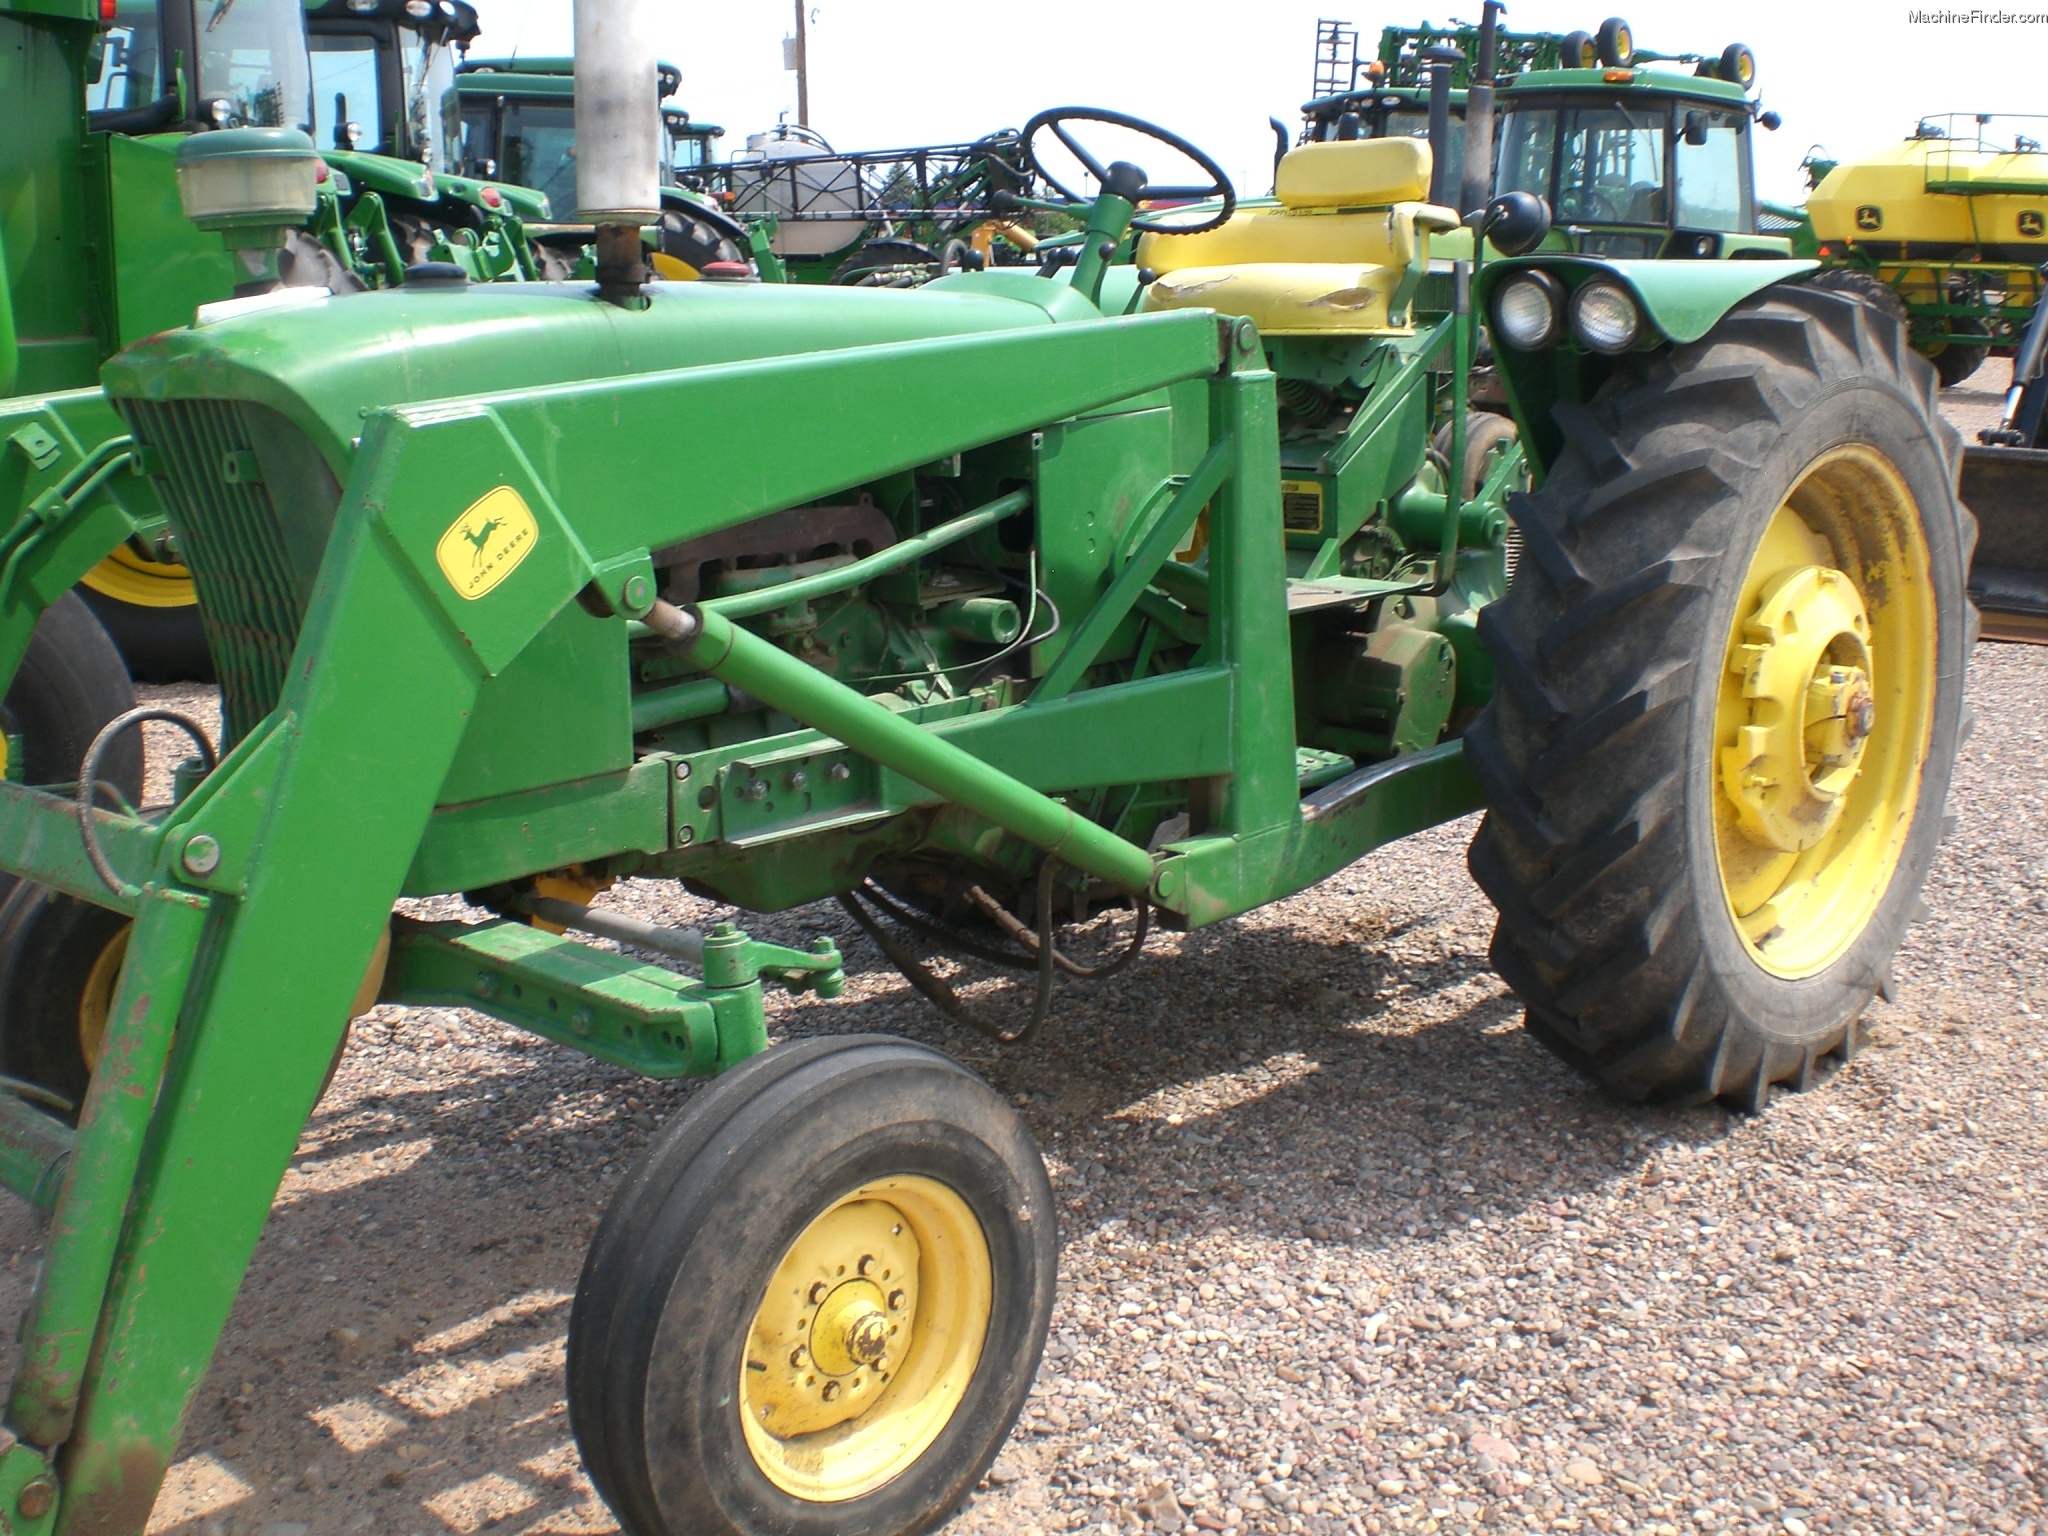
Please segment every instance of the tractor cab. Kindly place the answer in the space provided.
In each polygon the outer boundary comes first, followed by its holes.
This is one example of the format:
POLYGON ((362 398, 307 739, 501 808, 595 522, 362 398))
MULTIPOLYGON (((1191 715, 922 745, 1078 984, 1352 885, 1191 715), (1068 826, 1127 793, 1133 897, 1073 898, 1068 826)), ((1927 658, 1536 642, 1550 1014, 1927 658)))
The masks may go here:
POLYGON ((1775 115, 1758 111, 1744 81, 1634 67, 1536 71, 1516 78, 1501 92, 1495 193, 1528 192, 1545 199, 1554 211, 1553 247, 1620 259, 1711 259, 1740 254, 1790 255, 1787 240, 1760 234, 1752 168, 1753 126, 1775 126, 1775 115))
POLYGON ((466 51, 480 31, 475 8, 463 0, 325 0, 307 9, 314 96, 321 110, 322 140, 337 150, 369 152, 448 170, 450 163, 439 103, 454 81, 457 56, 466 51))
POLYGON ((509 182, 541 191, 558 210, 574 210, 576 202, 573 59, 551 58, 467 61, 457 67, 453 85, 443 98, 444 133, 459 175, 509 182))
POLYGON ((695 121, 687 110, 664 101, 661 109, 663 163, 667 177, 678 185, 692 187, 701 185, 706 170, 718 160, 718 142, 726 133, 721 125, 695 121))
POLYGON ((300 0, 243 0, 231 6, 203 5, 201 0, 116 0, 108 23, 96 38, 88 74, 87 105, 91 129, 131 134, 212 128, 277 127, 311 130, 313 93, 300 0))

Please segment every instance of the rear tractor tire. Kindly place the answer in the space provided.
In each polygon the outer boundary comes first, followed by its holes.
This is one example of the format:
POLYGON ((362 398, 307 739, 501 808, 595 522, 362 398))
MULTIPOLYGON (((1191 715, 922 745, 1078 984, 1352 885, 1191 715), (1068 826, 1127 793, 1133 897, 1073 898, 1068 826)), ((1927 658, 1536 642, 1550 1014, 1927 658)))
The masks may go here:
POLYGON ((1822 1060, 1854 1051, 1858 1016, 1885 981, 1937 846, 1964 713, 1963 675, 1976 624, 1963 587, 1976 526, 1954 495, 1960 440, 1939 415, 1932 371, 1909 349, 1906 329, 1877 306, 1787 285, 1742 302, 1697 344, 1627 358, 1587 407, 1559 407, 1566 443, 1539 492, 1515 501, 1525 550, 1516 582, 1479 620, 1498 677, 1493 698, 1465 741, 1489 804, 1469 864, 1498 910, 1492 961, 1524 1002, 1529 1030, 1571 1063, 1629 1098, 1763 1106, 1775 1084, 1804 1087, 1822 1060))
MULTIPOLYGON (((118 971, 128 919, 0 873, 0 1072, 35 1083, 75 1106, 81 1102, 87 1080, 87 994, 118 971), (109 968, 109 946, 117 946, 109 968)), ((5 699, 6 736, 0 754, 6 777, 32 785, 74 782, 92 740, 106 723, 134 706, 133 689, 119 653, 93 614, 74 591, 48 607, 39 620, 5 699)), ((143 760, 140 732, 117 738, 103 760, 101 776, 133 804, 141 800, 143 760)))
POLYGON ((0 903, 0 1072, 38 1085, 67 1102, 66 1119, 76 1122, 99 1053, 133 924, 127 916, 32 883, 17 882, 0 903))
POLYGON ((97 617, 135 680, 152 683, 211 682, 215 675, 192 579, 186 567, 175 559, 155 560, 124 544, 86 574, 76 591, 97 617))
POLYGON ((1015 1114, 985 1082, 939 1053, 895 1038, 867 1036, 805 1041, 757 1055, 702 1091, 630 1174, 592 1243, 571 1313, 567 1366, 570 1421, 593 1482, 630 1536, 914 1536, 952 1517, 995 1458, 1027 1400, 1050 1320, 1057 1258, 1051 1192, 1039 1154, 1015 1114))

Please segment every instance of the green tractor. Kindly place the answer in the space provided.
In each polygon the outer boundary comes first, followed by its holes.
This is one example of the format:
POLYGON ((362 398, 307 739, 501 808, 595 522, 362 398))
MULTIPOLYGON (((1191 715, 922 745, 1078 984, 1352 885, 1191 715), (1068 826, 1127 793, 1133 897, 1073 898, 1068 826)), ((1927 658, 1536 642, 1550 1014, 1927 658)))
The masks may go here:
MULTIPOLYGON (((1500 29, 1501 0, 1485 0, 1479 24, 1383 28, 1374 58, 1358 58, 1358 33, 1345 22, 1324 20, 1318 23, 1314 96, 1303 105, 1299 143, 1397 136, 1432 138, 1431 95, 1439 73, 1448 80, 1449 150, 1434 167, 1441 200, 1472 209, 1485 201, 1498 145, 1493 114, 1498 91, 1528 75, 1583 71, 1621 71, 1658 63, 1693 65, 1692 77, 1727 82, 1747 92, 1755 80, 1755 57, 1745 45, 1731 43, 1716 57, 1693 53, 1664 54, 1638 47, 1627 21, 1611 16, 1592 31, 1517 33, 1500 29), (1492 145, 1486 157, 1467 160, 1473 132, 1458 132, 1469 120, 1478 124, 1476 136, 1492 145)), ((1582 81, 1582 76, 1528 83, 1538 90, 1582 81)), ((1288 131, 1276 118, 1273 123, 1281 154, 1287 149, 1288 131)), ((1669 71, 1657 72, 1666 91, 1674 88, 1669 71)))
MULTIPOLYGON (((911 290, 643 279, 641 229, 660 205, 653 164, 609 162, 587 120, 585 171, 605 184, 595 283, 389 289, 246 311, 131 344, 102 374, 121 431, 96 450, 157 488, 193 573, 223 679, 224 739, 196 738, 171 806, 136 812, 95 789, 139 717, 117 720, 51 782, 0 784, 0 867, 18 880, 0 956, 0 1180, 55 1215, 6 1413, 0 1500, 16 1532, 140 1533, 273 1197, 353 1015, 374 1000, 472 1008, 642 1075, 715 1075, 621 1185, 590 1249, 569 1323, 568 1412, 591 1479, 631 1536, 928 1531, 961 1507, 1029 1395, 1055 1296, 1054 1202, 1038 1152, 1009 1104, 944 1054, 897 1038, 844 1034, 768 1048, 763 986, 837 993, 840 953, 639 922, 600 902, 615 878, 661 878, 757 913, 837 896, 905 977, 956 1017, 1025 1050, 1052 1022, 1060 982, 1102 975, 1067 936, 1079 913, 1121 908, 1128 964, 1152 927, 1205 928, 1303 889, 1416 830, 1484 809, 1471 863, 1501 913, 1493 956, 1547 1045, 1629 1098, 1763 1104, 1854 1052, 1941 836, 1974 625, 1963 584, 1972 533, 1929 372, 1883 313, 1808 284, 1808 261, 1652 261, 1547 250, 1543 199, 1511 192, 1473 220, 1482 267, 1454 266, 1442 311, 1420 306, 1433 241, 1462 221, 1426 199, 1432 149, 1404 138, 1308 144, 1285 157, 1273 206, 1243 208, 1209 156, 1136 118, 1067 107, 1027 124, 1020 149, 1087 231, 1071 265, 954 273, 911 290), (927 940, 989 956, 1023 975, 1007 1014, 957 996, 919 955, 927 940), (1511 414, 1466 405, 1480 329, 1491 330, 1511 414), (454 893, 475 904, 467 921, 395 918, 397 899, 454 893)), ((126 510, 74 477, 0 563, 1 678, 48 583, 103 558, 133 527, 126 510)), ((643 60, 583 49, 604 79, 637 82, 643 60)), ((638 86, 576 107, 630 115, 638 86)))
MULTIPOLYGON (((573 57, 464 60, 442 97, 443 133, 455 166, 466 174, 515 183, 541 192, 566 213, 576 207, 575 72, 573 57)), ((778 281, 783 275, 763 232, 732 216, 704 190, 704 178, 724 129, 696 121, 672 100, 682 83, 679 69, 662 62, 655 69, 661 169, 660 216, 652 231, 651 263, 659 276, 673 280, 759 276, 778 281)), ((560 226, 535 232, 542 243, 567 252, 578 251, 589 238, 588 226, 560 226)))

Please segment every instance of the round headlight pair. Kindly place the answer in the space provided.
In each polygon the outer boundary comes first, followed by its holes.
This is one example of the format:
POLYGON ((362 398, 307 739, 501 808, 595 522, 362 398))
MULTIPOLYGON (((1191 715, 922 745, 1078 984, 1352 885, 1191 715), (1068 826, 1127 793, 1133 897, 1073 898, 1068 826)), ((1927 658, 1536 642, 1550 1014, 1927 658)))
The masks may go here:
POLYGON ((1493 307, 1495 328, 1500 340, 1517 350, 1532 351, 1555 343, 1568 312, 1573 333, 1587 349, 1611 356, 1634 347, 1642 328, 1641 311, 1632 295, 1621 285, 1600 279, 1584 284, 1567 300, 1563 287, 1553 275, 1539 270, 1521 273, 1505 282, 1496 294, 1493 307))

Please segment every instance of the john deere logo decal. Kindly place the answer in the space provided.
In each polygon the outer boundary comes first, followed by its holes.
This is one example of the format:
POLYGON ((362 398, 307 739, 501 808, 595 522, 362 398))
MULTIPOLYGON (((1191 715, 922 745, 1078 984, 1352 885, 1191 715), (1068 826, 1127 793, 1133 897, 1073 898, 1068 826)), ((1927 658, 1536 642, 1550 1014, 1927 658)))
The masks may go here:
POLYGON ((509 486, 499 486, 471 505, 445 532, 436 545, 436 562, 457 593, 467 601, 483 597, 508 577, 529 554, 537 539, 538 527, 529 509, 517 492, 509 486))
POLYGON ((1875 205, 1861 205, 1856 209, 1855 218, 1857 229, 1865 231, 1874 231, 1882 228, 1882 209, 1875 205))
POLYGON ((2018 234, 2027 238, 2039 238, 2048 232, 2048 217, 2038 210, 2028 209, 2020 212, 2017 217, 2018 234))

